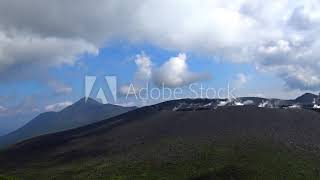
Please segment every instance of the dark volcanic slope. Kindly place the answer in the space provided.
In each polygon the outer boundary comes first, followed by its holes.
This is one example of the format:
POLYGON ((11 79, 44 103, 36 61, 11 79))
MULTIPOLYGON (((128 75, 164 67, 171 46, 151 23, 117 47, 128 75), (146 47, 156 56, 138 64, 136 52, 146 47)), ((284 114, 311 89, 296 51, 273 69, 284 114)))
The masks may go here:
POLYGON ((205 138, 216 139, 225 139, 252 138, 258 140, 269 140, 296 145, 302 148, 308 148, 317 149, 320 145, 320 117, 318 113, 300 109, 277 109, 259 108, 251 106, 222 107, 215 110, 201 111, 179 112, 159 110, 159 105, 139 109, 111 119, 73 130, 60 133, 42 136, 20 143, 1 153, 1 158, 0 165, 3 162, 11 162, 13 166, 18 166, 23 167, 23 162, 49 161, 53 159, 59 159, 82 158, 94 155, 111 154, 121 154, 139 146, 156 144, 163 139, 167 139, 179 137, 182 138, 201 139, 205 138), (5 161, 11 157, 15 157, 15 161, 5 161))
POLYGON ((320 114, 316 112, 302 109, 286 109, 260 108, 253 106, 225 106, 214 109, 201 109, 197 111, 171 111, 177 104, 188 101, 195 103, 200 100, 178 100, 161 103, 153 106, 140 108, 107 120, 68 131, 37 137, 17 144, 0 152, 0 174, 21 177, 25 179, 176 179, 187 179, 193 177, 200 179, 246 179, 274 179, 280 177, 284 179, 293 179, 320 178, 320 158, 316 155, 320 146, 320 114), (313 154, 311 158, 308 154, 313 154))
POLYGON ((301 96, 296 98, 294 101, 299 103, 302 104, 311 104, 314 100, 318 98, 318 96, 311 93, 306 93, 301 96))
POLYGON ((70 106, 66 108, 59 112, 49 112, 43 113, 38 116, 22 127, 11 133, 7 135, 0 137, 0 147, 2 147, 19 142, 20 141, 41 135, 46 134, 58 132, 86 125, 108 118, 127 112, 131 110, 135 109, 135 107, 125 107, 109 104, 102 104, 94 100, 89 98, 86 103, 84 98, 70 106))

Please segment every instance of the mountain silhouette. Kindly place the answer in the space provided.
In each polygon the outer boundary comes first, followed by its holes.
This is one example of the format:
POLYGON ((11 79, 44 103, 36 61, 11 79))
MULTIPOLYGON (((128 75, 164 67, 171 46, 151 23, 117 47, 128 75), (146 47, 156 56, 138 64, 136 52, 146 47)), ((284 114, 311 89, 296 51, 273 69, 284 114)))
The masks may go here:
POLYGON ((4 147, 8 145, 16 143, 23 140, 31 138, 37 136, 66 130, 86 125, 121 114, 129 111, 135 109, 135 107, 125 107, 109 104, 102 104, 89 97, 86 102, 85 98, 82 99, 58 112, 46 112, 39 115, 22 127, 6 135, 0 137, 0 147, 4 147))
MULTIPOLYGON (((194 99, 184 99, 169 101, 150 106, 143 107, 105 120, 67 131, 32 138, 14 145, 0 152, 0 174, 14 175, 23 179, 152 179, 160 179, 164 177, 170 179, 275 179, 280 176, 286 179, 319 179, 319 169, 320 159, 317 154, 320 143, 320 116, 319 112, 301 108, 263 108, 256 106, 267 99, 253 98, 243 98, 244 101, 252 101, 253 105, 238 106, 233 103, 229 106, 220 106, 213 108, 203 108, 226 100, 194 99), (180 111, 176 108, 183 106, 184 110, 180 111)), ((76 108, 71 106, 69 110, 75 108, 72 112, 77 113, 76 108)))
POLYGON ((314 94, 310 93, 307 93, 303 94, 303 95, 296 98, 295 101, 296 102, 302 104, 312 104, 313 101, 318 98, 318 96, 314 94))

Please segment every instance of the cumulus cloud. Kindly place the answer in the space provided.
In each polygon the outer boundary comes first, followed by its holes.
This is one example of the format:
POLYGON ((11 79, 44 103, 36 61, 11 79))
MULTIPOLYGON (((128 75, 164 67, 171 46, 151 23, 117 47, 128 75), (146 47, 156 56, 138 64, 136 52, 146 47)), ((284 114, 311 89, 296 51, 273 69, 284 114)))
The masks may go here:
MULTIPOLYGON (((256 65, 259 70, 275 73, 285 81, 288 87, 296 89, 313 89, 320 88, 319 62, 320 42, 319 32, 320 28, 320 2, 316 0, 290 1, 283 0, 263 2, 258 0, 237 0, 233 1, 211 0, 196 1, 192 0, 165 0, 161 1, 151 0, 99 0, 94 3, 84 0, 77 1, 77 9, 70 0, 63 1, 51 1, 31 0, 24 2, 16 0, 0 1, 0 72, 10 72, 12 76, 20 69, 34 68, 35 64, 40 64, 45 67, 49 67, 61 64, 71 64, 83 53, 95 54, 106 43, 117 38, 128 40, 132 42, 143 41, 163 48, 186 52, 190 51, 210 54, 229 61, 239 63, 250 63, 256 65)), ((182 80, 176 79, 172 84, 179 84, 182 80)))
MULTIPOLYGON (((5 81, 16 80, 20 78, 28 78, 27 76, 31 75, 35 75, 40 72, 45 70, 46 68, 51 67, 67 64, 72 65, 76 61, 77 57, 84 53, 88 53, 97 54, 99 50, 93 45, 80 39, 68 39, 64 38, 48 37, 44 38, 39 36, 32 35, 16 34, 18 33, 10 34, 6 34, 2 32, 0 27, 0 80, 5 81)), ((30 76, 31 78, 36 76, 30 76)), ((1 28, 1 22, 0 25, 1 28)))
POLYGON ((151 78, 152 74, 152 63, 149 57, 143 53, 141 55, 139 54, 136 56, 135 63, 137 67, 136 78, 140 80, 147 80, 151 78))
POLYGON ((57 111, 61 110, 66 107, 72 105, 72 102, 70 101, 64 101, 66 102, 62 102, 51 104, 46 106, 45 109, 47 111, 57 111))
POLYGON ((257 68, 262 71, 273 72, 283 79, 286 83, 287 87, 295 89, 306 90, 314 90, 320 88, 320 78, 319 74, 320 66, 318 59, 320 54, 316 51, 320 46, 311 42, 308 42, 300 37, 296 39, 290 40, 279 40, 259 47, 257 55, 261 58, 259 61, 257 59, 257 68))
POLYGON ((137 55, 135 61, 136 67, 137 65, 137 70, 135 74, 136 78, 132 84, 125 85, 120 88, 120 94, 125 95, 130 95, 137 94, 141 88, 146 86, 146 83, 153 83, 158 86, 173 87, 178 87, 190 84, 194 82, 204 80, 209 78, 209 75, 206 73, 202 73, 190 72, 187 61, 187 56, 184 52, 179 54, 175 57, 171 57, 161 65, 157 67, 157 66, 153 65, 152 61, 149 56, 142 52, 142 53, 137 55))
POLYGON ((189 71, 187 62, 187 58, 186 54, 182 53, 175 57, 172 57, 159 68, 158 69, 154 71, 153 78, 154 81, 157 85, 162 86, 162 85, 170 87, 177 87, 187 85, 197 81, 202 80, 207 78, 209 77, 205 74, 201 74, 192 72, 189 71))

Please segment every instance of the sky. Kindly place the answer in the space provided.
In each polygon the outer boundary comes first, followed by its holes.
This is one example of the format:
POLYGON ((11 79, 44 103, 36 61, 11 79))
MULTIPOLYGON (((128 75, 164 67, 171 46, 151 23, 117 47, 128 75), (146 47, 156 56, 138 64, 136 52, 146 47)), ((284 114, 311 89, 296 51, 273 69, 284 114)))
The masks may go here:
POLYGON ((289 1, 285 0, 272 0, 265 2, 258 0, 236 0, 227 2, 222 0, 204 0, 200 1, 188 0, 98 0, 94 1, 78 0, 76 4, 70 0, 31 0, 27 1, 11 0, 2 0, 0 4, 0 132, 9 131, 25 123, 37 114, 48 111, 58 111, 85 96, 85 76, 95 76, 96 80, 90 96, 96 97, 101 87, 109 102, 125 106, 141 106, 156 103, 167 99, 162 98, 145 100, 137 99, 131 91, 138 92, 148 84, 149 88, 167 88, 172 89, 182 88, 183 92, 179 98, 188 97, 203 97, 190 92, 190 85, 197 88, 203 87, 210 90, 209 98, 216 97, 217 93, 213 93, 213 89, 217 92, 220 88, 227 89, 230 85, 236 96, 253 96, 289 99, 294 98, 306 92, 318 93, 320 86, 320 30, 320 2, 316 0, 289 1), (117 100, 112 95, 112 91, 105 80, 105 76, 116 76, 117 100))

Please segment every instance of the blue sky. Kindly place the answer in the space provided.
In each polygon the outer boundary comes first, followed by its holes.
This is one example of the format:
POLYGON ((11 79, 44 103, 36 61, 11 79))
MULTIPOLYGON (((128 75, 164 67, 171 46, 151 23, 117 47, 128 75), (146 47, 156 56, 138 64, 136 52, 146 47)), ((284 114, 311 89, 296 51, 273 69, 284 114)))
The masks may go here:
MULTIPOLYGON (((65 65, 57 67, 52 67, 48 69, 49 80, 53 79, 64 86, 72 89, 72 91, 64 93, 55 93, 56 89, 41 80, 35 79, 13 82, 3 85, 0 90, 1 97, 0 102, 1 106, 12 109, 12 112, 7 115, 0 116, 1 124, 5 132, 9 131, 23 124, 40 113, 47 111, 57 111, 70 104, 67 103, 60 106, 55 106, 51 109, 45 108, 50 106, 65 102, 73 103, 85 96, 84 89, 84 80, 85 76, 97 76, 97 81, 95 86, 95 90, 90 95, 94 98, 97 94, 97 88, 104 87, 105 92, 111 103, 123 105, 134 105, 141 106, 155 103, 163 101, 163 99, 149 101, 145 104, 140 100, 130 97, 127 99, 119 95, 118 102, 114 102, 111 98, 110 91, 104 81, 104 76, 116 76, 118 81, 118 90, 123 86, 134 81, 134 77, 138 67, 135 63, 136 56, 143 53, 150 57, 154 65, 159 67, 171 58, 176 56, 181 52, 164 49, 153 45, 140 43, 136 44, 128 42, 115 42, 100 50, 99 55, 82 55, 74 65, 65 65)), ((236 88, 235 95, 240 96, 257 96, 287 98, 292 98, 299 94, 291 89, 292 95, 289 93, 282 93, 286 90, 282 80, 272 74, 268 73, 258 72, 253 64, 236 64, 205 54, 197 54, 190 52, 184 52, 187 56, 187 63, 189 70, 195 73, 199 72, 203 72, 208 74, 210 78, 193 82, 196 84, 203 84, 204 87, 217 89, 222 88, 226 88, 229 83, 232 87, 236 88), (241 87, 234 84, 239 80, 237 76, 242 73, 246 78, 245 82, 241 82, 241 87)), ((186 87, 183 97, 193 97, 186 87)), ((151 82, 151 87, 158 87, 155 85, 151 82)), ((218 97, 211 94, 213 98, 218 97)))
MULTIPOLYGON (((93 76, 97 76, 99 85, 103 86, 104 81, 100 81, 106 76, 117 76, 118 84, 118 88, 126 84, 133 82, 137 67, 135 63, 136 55, 143 53, 149 56, 155 66, 160 66, 173 57, 179 55, 180 51, 169 50, 154 46, 149 44, 124 42, 116 42, 109 44, 106 48, 101 48, 98 55, 82 55, 75 65, 65 65, 57 67, 53 67, 49 69, 48 73, 51 78, 68 87, 72 87, 72 92, 64 94, 56 94, 53 88, 44 83, 40 80, 32 80, 13 82, 2 87, 0 91, 2 96, 10 96, 15 97, 10 101, 2 101, 1 104, 5 106, 14 106, 19 104, 25 97, 32 96, 44 97, 45 99, 41 105, 44 106, 48 103, 52 103, 65 100, 69 100, 73 102, 84 96, 84 77, 88 75, 93 76)), ((205 54, 197 54, 190 52, 182 52, 187 54, 187 64, 190 71, 195 72, 204 72, 208 74, 210 78, 198 81, 208 87, 219 88, 224 88, 229 82, 232 86, 233 82, 238 80, 236 75, 241 74, 245 75, 247 79, 243 86, 239 87, 239 95, 245 96, 246 95, 263 94, 268 97, 274 95, 263 91, 267 88, 285 89, 283 82, 274 75, 269 73, 258 72, 253 64, 236 64, 205 54)), ((281 97, 281 93, 277 96, 281 97)))

